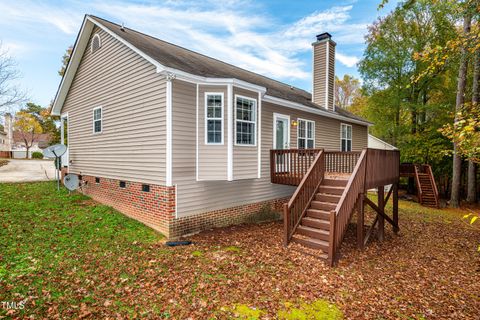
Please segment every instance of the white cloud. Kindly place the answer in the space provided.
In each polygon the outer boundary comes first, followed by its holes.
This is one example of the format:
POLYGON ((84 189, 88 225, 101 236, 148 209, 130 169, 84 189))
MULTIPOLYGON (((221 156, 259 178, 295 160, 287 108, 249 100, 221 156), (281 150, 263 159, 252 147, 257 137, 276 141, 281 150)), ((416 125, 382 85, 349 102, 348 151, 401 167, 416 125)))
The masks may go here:
POLYGON ((348 67, 353 67, 357 65, 357 64, 360 60, 358 57, 345 55, 339 52, 337 52, 336 55, 336 60, 337 60, 343 64, 348 67))
MULTIPOLYGON (((277 20, 266 12, 259 4, 248 0, 229 0, 225 1, 209 0, 204 1, 188 0, 169 0, 162 2, 129 2, 125 0, 96 0, 87 5, 78 1, 65 1, 60 5, 53 3, 41 3, 27 0, 23 1, 7 1, 0 3, 0 26, 10 24, 24 24, 35 30, 45 30, 73 35, 78 31, 84 12, 89 12, 140 31, 258 73, 282 80, 310 80, 310 59, 305 59, 305 54, 310 52, 316 34, 326 31, 330 32, 339 44, 357 44, 363 42, 363 35, 366 31, 366 24, 357 24, 349 22, 352 5, 337 6, 324 10, 316 11, 298 20, 287 24, 277 20)), ((338 53, 337 60, 349 67, 353 67, 358 62, 358 58, 338 53)))
POLYGON ((54 4, 41 3, 30 1, 4 1, 0 3, 0 25, 5 25, 20 24, 25 25, 38 32, 45 25, 52 27, 66 34, 75 34, 78 30, 78 23, 84 17, 79 15, 77 11, 69 9, 62 9, 60 5, 54 4))

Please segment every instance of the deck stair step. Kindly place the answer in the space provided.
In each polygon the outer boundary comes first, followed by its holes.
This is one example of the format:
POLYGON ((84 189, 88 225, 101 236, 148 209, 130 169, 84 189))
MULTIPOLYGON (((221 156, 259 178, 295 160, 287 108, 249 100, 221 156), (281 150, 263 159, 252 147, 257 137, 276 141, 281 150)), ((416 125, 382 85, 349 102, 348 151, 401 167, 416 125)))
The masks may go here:
POLYGON ((321 210, 315 209, 309 208, 311 209, 307 209, 307 214, 306 212, 307 217, 309 217, 317 219, 322 219, 328 221, 329 221, 330 215, 330 211, 321 210))
POLYGON ((327 241, 329 240, 329 231, 324 230, 303 225, 300 225, 297 229, 298 234, 299 234, 312 238, 327 241))
POLYGON ((327 194, 321 193, 317 193, 315 197, 315 201, 326 202, 333 203, 337 204, 340 200, 341 196, 339 195, 327 194))
POLYGON ((317 201, 312 201, 311 204, 311 208, 315 209, 322 210, 326 211, 335 210, 335 209, 337 205, 336 203, 325 202, 317 201))
POLYGON ((340 187, 344 187, 347 185, 348 181, 349 180, 341 179, 325 179, 322 181, 322 185, 329 186, 340 187))
POLYGON ((331 186, 321 185, 319 188, 318 192, 323 194, 342 195, 345 188, 344 187, 336 186, 331 186))
POLYGON ((292 237, 292 241, 313 249, 320 249, 325 252, 328 252, 329 244, 327 241, 320 240, 318 239, 307 237, 301 237, 296 234, 292 237))
POLYGON ((330 228, 330 221, 316 218, 309 216, 306 217, 302 218, 300 227, 301 226, 305 226, 313 228, 320 229, 328 231, 330 228))

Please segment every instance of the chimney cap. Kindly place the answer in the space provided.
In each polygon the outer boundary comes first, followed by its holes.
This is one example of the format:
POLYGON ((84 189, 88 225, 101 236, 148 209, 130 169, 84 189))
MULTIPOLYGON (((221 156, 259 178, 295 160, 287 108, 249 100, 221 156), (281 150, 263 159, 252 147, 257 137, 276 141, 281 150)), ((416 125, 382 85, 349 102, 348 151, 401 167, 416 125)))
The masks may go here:
POLYGON ((330 33, 326 32, 319 34, 316 36, 318 42, 319 41, 326 40, 326 39, 330 40, 332 37, 330 33))

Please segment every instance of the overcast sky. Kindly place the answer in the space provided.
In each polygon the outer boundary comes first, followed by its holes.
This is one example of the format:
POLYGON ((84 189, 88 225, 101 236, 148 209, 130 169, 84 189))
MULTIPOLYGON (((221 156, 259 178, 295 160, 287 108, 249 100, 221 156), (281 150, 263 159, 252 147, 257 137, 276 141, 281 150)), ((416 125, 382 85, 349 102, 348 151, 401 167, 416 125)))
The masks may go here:
POLYGON ((315 35, 324 32, 330 32, 337 43, 336 64, 336 75, 350 74, 359 77, 356 65, 362 55, 367 26, 380 16, 388 13, 398 1, 391 1, 383 10, 377 11, 380 0, 275 1, 219 0, 116 1, 112 0, 94 1, 15 1, 0 1, 0 40, 3 46, 16 61, 22 76, 18 83, 27 91, 32 102, 47 106, 54 97, 61 78, 57 72, 61 65, 61 58, 66 48, 74 43, 85 13, 93 14, 173 43, 310 91, 311 87, 311 44, 315 39, 315 35))

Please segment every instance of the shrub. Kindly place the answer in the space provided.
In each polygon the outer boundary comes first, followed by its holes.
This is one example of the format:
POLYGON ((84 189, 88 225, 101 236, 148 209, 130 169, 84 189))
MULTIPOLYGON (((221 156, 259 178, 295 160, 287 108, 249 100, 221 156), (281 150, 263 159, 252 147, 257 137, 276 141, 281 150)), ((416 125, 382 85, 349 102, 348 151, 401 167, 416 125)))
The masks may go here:
POLYGON ((40 152, 36 151, 32 153, 32 159, 43 159, 43 155, 42 152, 40 152))

